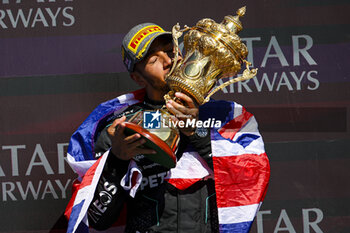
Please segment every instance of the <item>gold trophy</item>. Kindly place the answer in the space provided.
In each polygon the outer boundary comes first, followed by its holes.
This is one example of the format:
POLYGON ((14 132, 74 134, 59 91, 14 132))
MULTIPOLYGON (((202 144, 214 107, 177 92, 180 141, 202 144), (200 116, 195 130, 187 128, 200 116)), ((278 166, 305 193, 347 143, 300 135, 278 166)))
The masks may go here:
POLYGON ((241 41, 240 37, 237 35, 243 28, 239 18, 245 14, 246 8, 242 7, 237 12, 237 16, 225 16, 223 21, 220 24, 211 19, 207 18, 198 21, 196 25, 192 27, 186 27, 181 30, 179 24, 173 27, 172 31, 176 54, 173 66, 166 78, 166 81, 171 90, 165 97, 165 100, 175 99, 174 92, 182 92, 190 96, 200 105, 208 102, 211 96, 219 90, 235 82, 247 80, 257 75, 257 69, 249 69, 250 63, 245 60, 248 54, 248 49, 241 41), (179 49, 178 42, 178 38, 182 36, 183 32, 187 32, 184 38, 184 43, 185 57, 179 63, 177 58, 179 49), (234 78, 213 89, 218 79, 235 76, 240 71, 242 63, 246 63, 246 68, 241 76, 234 78))
MULTIPOLYGON (((192 27, 186 27, 181 30, 179 24, 175 25, 172 30, 172 34, 175 48, 175 56, 173 65, 171 70, 165 79, 171 91, 163 97, 166 101, 173 100, 179 102, 174 95, 175 92, 181 92, 193 98, 198 105, 202 105, 209 101, 210 97, 219 90, 233 83, 250 79, 257 75, 257 69, 249 69, 250 63, 245 60, 248 54, 247 47, 242 43, 240 38, 237 34, 243 29, 242 24, 239 19, 245 14, 245 7, 241 7, 237 12, 237 16, 225 16, 221 23, 216 23, 214 20, 206 18, 198 21, 196 25, 192 27), (246 67, 241 76, 237 77, 226 82, 215 88, 214 87, 219 79, 227 77, 234 77, 241 69, 241 65, 245 63, 246 67), (180 62, 178 58, 179 50, 178 38, 180 38, 185 31, 184 38, 184 57, 180 62)), ((169 127, 158 129, 147 130, 142 127, 143 122, 142 113, 136 115, 126 124, 128 130, 131 130, 130 134, 136 132, 142 135, 146 140, 145 146, 153 149, 158 153, 151 155, 144 155, 148 158, 166 167, 170 168, 175 167, 176 163, 175 151, 179 140, 179 132, 177 128, 169 127)), ((160 111, 164 122, 168 122, 171 115, 164 106, 160 111)))

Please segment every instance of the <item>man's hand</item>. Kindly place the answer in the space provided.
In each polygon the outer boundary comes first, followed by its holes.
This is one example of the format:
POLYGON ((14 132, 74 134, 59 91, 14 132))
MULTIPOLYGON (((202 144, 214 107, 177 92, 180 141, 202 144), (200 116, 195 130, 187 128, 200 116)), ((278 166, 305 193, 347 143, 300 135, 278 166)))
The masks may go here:
POLYGON ((142 145, 146 142, 145 139, 142 139, 140 134, 136 133, 126 137, 124 133, 125 125, 124 123, 126 118, 124 115, 122 118, 116 119, 108 129, 107 131, 110 138, 112 142, 112 146, 111 151, 117 158, 124 160, 129 160, 136 155, 143 154, 155 154, 155 150, 143 148, 138 147, 142 145))
MULTIPOLYGON (((176 92, 175 95, 177 98, 181 100, 184 105, 179 104, 172 100, 169 101, 166 106, 167 108, 175 117, 172 117, 172 121, 176 122, 180 120, 185 122, 186 125, 187 120, 198 119, 199 110, 198 107, 192 98, 191 98, 185 94, 180 92, 176 92)), ((190 127, 188 128, 179 128, 180 131, 187 136, 194 134, 195 130, 195 128, 190 127)))

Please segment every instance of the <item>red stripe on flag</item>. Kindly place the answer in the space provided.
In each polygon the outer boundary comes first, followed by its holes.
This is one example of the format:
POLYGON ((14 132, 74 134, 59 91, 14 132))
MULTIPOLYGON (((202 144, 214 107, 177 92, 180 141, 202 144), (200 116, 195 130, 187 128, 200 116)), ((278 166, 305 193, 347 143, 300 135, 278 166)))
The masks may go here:
POLYGON ((131 93, 135 94, 134 95, 134 97, 136 100, 143 101, 145 94, 146 94, 146 90, 144 89, 141 89, 137 90, 131 93))
POLYGON ((256 204, 263 200, 269 179, 270 173, 270 169, 268 159, 265 153, 259 155, 253 154, 246 154, 238 156, 213 157, 214 170, 215 176, 215 185, 217 196, 217 203, 218 207, 230 207, 256 204))
POLYGON ((69 219, 74 203, 76 197, 79 190, 91 184, 97 167, 100 162, 100 161, 103 156, 101 156, 89 169, 84 176, 82 181, 80 184, 78 180, 75 180, 75 182, 73 184, 72 190, 73 194, 66 208, 65 213, 66 218, 69 219))
POLYGON ((82 181, 79 187, 79 189, 81 189, 87 186, 89 186, 92 182, 93 178, 95 174, 96 169, 98 166, 98 165, 103 157, 102 155, 88 170, 84 176, 82 181))
POLYGON ((219 130, 218 131, 221 135, 223 137, 227 139, 233 140, 233 139, 236 134, 249 120, 253 115, 251 113, 247 112, 245 108, 243 106, 242 109, 242 114, 235 118, 230 121, 226 124, 219 130))
POLYGON ((139 172, 135 171, 134 171, 131 176, 131 187, 134 187, 136 185, 137 181, 137 179, 139 172))
POLYGON ((187 189, 189 187, 194 184, 198 181, 202 180, 202 178, 187 179, 179 178, 175 178, 173 179, 169 179, 168 182, 169 183, 178 189, 183 190, 187 189))
POLYGON ((68 221, 74 204, 74 201, 77 194, 77 192, 79 188, 80 183, 77 179, 75 180, 74 181, 72 185, 72 192, 73 194, 65 210, 65 213, 64 214, 68 221))

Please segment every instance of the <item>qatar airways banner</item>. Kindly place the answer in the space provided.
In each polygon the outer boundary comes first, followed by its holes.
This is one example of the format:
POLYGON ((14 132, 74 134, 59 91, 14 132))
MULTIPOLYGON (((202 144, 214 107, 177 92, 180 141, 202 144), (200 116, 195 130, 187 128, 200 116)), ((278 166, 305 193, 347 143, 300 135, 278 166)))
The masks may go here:
POLYGON ((75 21, 73 2, 73 0, 61 0, 63 1, 49 0, 26 1, 18 0, 1 0, 2 6, 0 13, 0 28, 5 31, 14 32, 19 29, 32 30, 36 28, 54 28, 71 27, 74 25, 75 21))
MULTIPOLYGON (((349 118, 350 62, 350 33, 347 29, 350 24, 350 3, 346 1, 304 1, 296 0, 274 1, 224 1, 193 0, 166 1, 64 0, 0 0, 0 203, 0 232, 65 232, 67 222, 62 215, 71 195, 71 186, 76 176, 66 161, 66 152, 70 136, 97 105, 119 95, 139 88, 129 77, 122 63, 120 49, 122 39, 129 29, 138 23, 153 22, 169 30, 177 23, 190 26, 203 18, 211 18, 219 22, 227 15, 233 14, 243 5, 247 6, 246 15, 241 18, 244 30, 239 34, 249 50, 248 59, 254 68, 258 68, 258 74, 253 79, 228 86, 214 95, 215 99, 232 100, 241 104, 257 118, 271 166, 271 178, 266 198, 258 213, 251 232, 258 233, 286 232, 295 233, 331 233, 350 232, 350 188, 349 184, 350 150, 349 118)), ((230 79, 219 80, 218 85, 230 79)), ((114 233, 121 229, 116 227, 114 233)))

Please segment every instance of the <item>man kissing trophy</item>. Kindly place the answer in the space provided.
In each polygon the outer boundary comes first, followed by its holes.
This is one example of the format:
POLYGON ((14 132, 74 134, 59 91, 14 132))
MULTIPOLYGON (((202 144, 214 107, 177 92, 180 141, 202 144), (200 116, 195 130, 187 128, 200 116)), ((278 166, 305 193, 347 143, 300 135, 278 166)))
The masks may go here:
MULTIPOLYGON (((180 102, 175 96, 174 92, 182 92, 194 99, 198 105, 202 105, 208 102, 213 94, 225 87, 236 82, 247 80, 257 75, 257 69, 249 69, 250 64, 246 59, 249 51, 238 35, 243 28, 239 18, 245 14, 246 8, 242 7, 236 12, 237 16, 225 16, 221 23, 216 23, 213 19, 205 18, 197 22, 195 26, 191 27, 180 28, 179 24, 175 25, 172 30, 173 41, 175 48, 175 59, 171 70, 167 75, 165 79, 171 91, 164 96, 166 102, 172 100, 180 102), (247 65, 241 76, 232 79, 214 88, 219 79, 236 76, 241 69, 242 64, 247 65), (184 32, 184 59, 178 60, 179 50, 178 40, 184 32)), ((175 151, 179 140, 179 133, 177 128, 171 126, 159 129, 149 129, 147 130, 143 128, 143 114, 140 113, 131 118, 126 124, 126 133, 131 134, 136 132, 143 136, 146 140, 145 146, 153 149, 158 153, 145 155, 150 159, 161 164, 166 167, 171 168, 175 167, 176 163, 175 151)), ((171 115, 164 107, 161 111, 163 122, 170 122, 165 119, 170 119, 171 115)))

